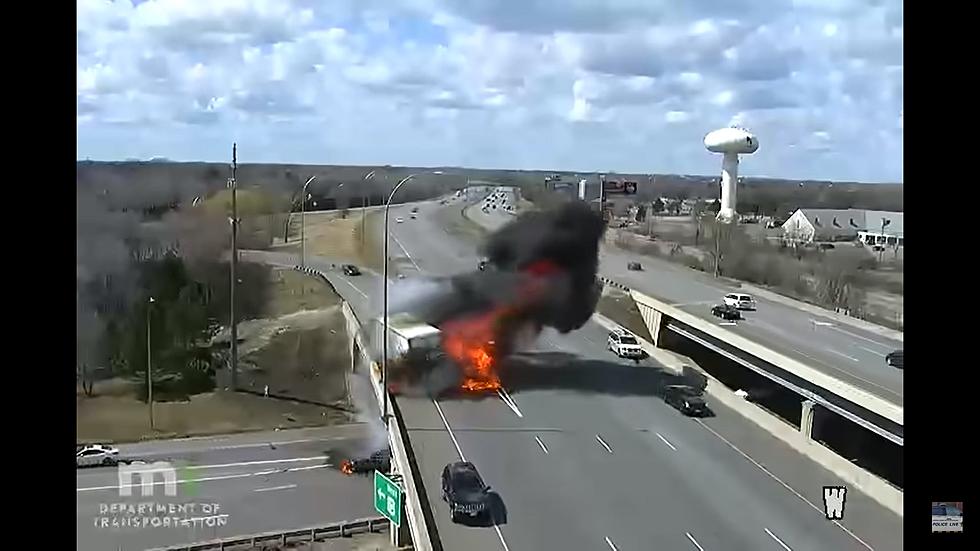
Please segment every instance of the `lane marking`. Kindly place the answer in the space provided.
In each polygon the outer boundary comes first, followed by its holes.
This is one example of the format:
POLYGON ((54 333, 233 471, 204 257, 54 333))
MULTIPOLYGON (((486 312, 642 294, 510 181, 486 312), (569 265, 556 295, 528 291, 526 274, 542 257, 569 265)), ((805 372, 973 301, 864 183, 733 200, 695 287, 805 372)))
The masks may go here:
MULTIPOLYGON (((324 468, 333 466, 330 464, 324 464, 298 468, 265 471, 253 473, 244 473, 231 475, 186 479, 180 479, 175 482, 178 484, 195 483, 200 482, 225 480, 263 476, 271 474, 281 474, 306 470, 324 468)), ((117 490, 121 487, 117 484, 115 485, 81 488, 76 488, 76 492, 107 490, 117 490)), ((150 482, 150 486, 159 486, 167 483, 164 479, 150 482)))
POLYGON ((611 454, 613 453, 611 449, 607 443, 597 434, 596 433, 596 438, 599 443, 611 454))
POLYGON ((659 433, 655 433, 666 445, 672 449, 672 450, 677 451, 676 447, 675 447, 664 437, 659 433))
POLYGON ((296 488, 298 486, 295 484, 291 484, 289 485, 254 489, 253 492, 261 492, 274 491, 286 489, 296 488))
POLYGON ((512 397, 507 393, 505 389, 501 388, 496 392, 501 399, 518 417, 523 418, 522 412, 520 411, 512 397))
POLYGON ((397 237, 393 234, 390 234, 392 238, 401 249, 407 257, 415 267, 417 271, 421 273, 422 271, 421 269, 414 259, 408 252, 397 237))
POLYGON ((348 280, 345 278, 341 278, 341 280, 345 282, 349 285, 357 292, 361 294, 366 300, 369 296, 362 291, 356 286, 348 280))
POLYGON ((787 346, 788 349, 817 363, 822 366, 826 367, 869 385, 882 390, 892 395, 903 398, 903 394, 890 389, 886 387, 857 375, 852 372, 833 365, 791 346, 787 346))
POLYGON ((609 537, 605 537, 605 541, 612 551, 618 551, 618 550, 609 537))
POLYGON ((886 354, 866 347, 861 345, 854 345, 868 352, 874 354, 883 358, 887 355, 886 354))
POLYGON ((791 551, 793 550, 789 547, 767 528, 765 528, 765 532, 784 548, 787 551, 791 551))
POLYGON ((538 436, 533 437, 535 440, 544 452, 545 454, 549 454, 548 450, 544 444, 538 436))
POLYGON ((832 326, 829 328, 848 335, 871 343, 883 348, 887 350, 894 350, 893 345, 888 344, 884 344, 872 339, 863 336, 840 328, 835 326, 832 326))
MULTIPOLYGON (((762 465, 740 449, 716 431, 707 425, 700 419, 693 419, 699 424, 742 456, 805 503, 818 513, 823 518, 827 518, 823 508, 819 508, 798 492, 762 465)), ((869 550, 873 551, 872 547, 861 539, 837 520, 831 521, 846 533, 869 550)))
POLYGON ((855 362, 859 362, 860 360, 858 359, 842 353, 838 351, 831 349, 825 349, 830 352, 851 360, 855 362))
POLYGON ((686 533, 687 538, 694 544, 694 546, 700 551, 705 551, 701 545, 697 542, 691 533, 687 532, 686 533))
POLYGON ((811 318, 811 322, 815 325, 817 326, 828 327, 833 327, 834 325, 833 323, 824 321, 819 321, 811 318))
POLYGON ((453 432, 442 410, 437 401, 434 398, 432 401, 439 414, 450 437, 462 461, 466 461, 465 457, 453 432))
POLYGON ((208 469, 232 467, 255 465, 269 464, 291 462, 311 461, 321 459, 328 459, 324 454, 319 456, 270 460, 262 460, 242 462, 222 464, 198 465, 189 465, 185 468, 189 470, 208 469))
MULTIPOLYGON (((445 427, 451 438, 453 443, 456 448, 461 460, 466 461, 465 457, 453 432, 442 410, 437 401, 434 398, 432 401, 443 422, 445 427)), ((504 550, 509 551, 509 549, 498 525, 494 524, 494 528, 504 550)))
POLYGON ((509 551, 509 549, 498 525, 495 524, 494 527, 502 546, 503 547, 505 551, 509 551))

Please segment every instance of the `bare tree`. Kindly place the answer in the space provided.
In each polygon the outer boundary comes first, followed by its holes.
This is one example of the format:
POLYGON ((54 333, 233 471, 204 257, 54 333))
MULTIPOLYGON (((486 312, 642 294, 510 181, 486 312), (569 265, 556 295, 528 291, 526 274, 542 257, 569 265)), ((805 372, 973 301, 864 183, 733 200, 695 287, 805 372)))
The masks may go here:
POLYGON ((709 220, 706 227, 707 238, 712 247, 708 252, 712 259, 713 267, 713 275, 718 278, 722 272, 722 264, 731 250, 733 246, 738 228, 736 224, 731 224, 716 220, 709 220))
POLYGON ((696 225, 695 246, 698 246, 700 241, 700 237, 703 231, 703 215, 705 212, 705 202, 699 198, 692 206, 691 215, 696 225))

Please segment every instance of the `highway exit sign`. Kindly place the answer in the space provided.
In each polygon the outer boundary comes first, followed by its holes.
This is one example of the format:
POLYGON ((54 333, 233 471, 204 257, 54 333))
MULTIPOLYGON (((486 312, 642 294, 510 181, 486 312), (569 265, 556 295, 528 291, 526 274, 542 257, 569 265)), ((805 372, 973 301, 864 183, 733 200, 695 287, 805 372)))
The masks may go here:
POLYGON ((376 511, 391 521, 395 526, 400 527, 401 523, 402 499, 402 490, 398 485, 379 471, 375 471, 374 482, 374 503, 376 511))

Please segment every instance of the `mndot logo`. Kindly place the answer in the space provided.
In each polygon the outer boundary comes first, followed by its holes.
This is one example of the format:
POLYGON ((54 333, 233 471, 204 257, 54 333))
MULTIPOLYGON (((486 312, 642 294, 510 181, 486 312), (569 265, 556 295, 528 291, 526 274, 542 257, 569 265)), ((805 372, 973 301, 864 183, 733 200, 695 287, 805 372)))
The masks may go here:
POLYGON ((149 463, 139 461, 126 464, 118 464, 118 484, 120 496, 125 497, 132 496, 134 477, 140 480, 141 495, 145 497, 154 496, 154 487, 163 484, 166 497, 177 497, 177 487, 179 483, 185 485, 185 495, 194 496, 197 492, 197 482, 190 471, 191 467, 187 465, 175 465, 171 462, 161 461, 149 463), (162 482, 158 483, 154 481, 158 472, 161 476, 162 482))

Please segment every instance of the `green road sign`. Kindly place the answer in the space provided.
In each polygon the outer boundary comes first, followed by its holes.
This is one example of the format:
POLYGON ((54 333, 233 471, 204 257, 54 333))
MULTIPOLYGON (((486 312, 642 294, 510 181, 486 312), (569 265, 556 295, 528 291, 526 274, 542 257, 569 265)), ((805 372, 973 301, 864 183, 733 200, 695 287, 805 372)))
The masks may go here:
POLYGON ((400 487, 379 471, 375 471, 374 482, 374 503, 376 511, 388 519, 396 526, 400 527, 401 523, 402 499, 402 492, 400 487))

